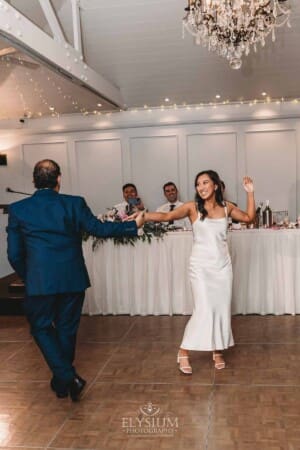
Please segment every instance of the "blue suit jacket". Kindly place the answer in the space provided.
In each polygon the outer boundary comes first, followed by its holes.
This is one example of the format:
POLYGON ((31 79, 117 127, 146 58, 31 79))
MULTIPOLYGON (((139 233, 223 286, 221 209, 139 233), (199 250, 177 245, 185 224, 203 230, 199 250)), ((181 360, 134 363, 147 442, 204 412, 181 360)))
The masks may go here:
POLYGON ((31 296, 84 291, 90 284, 82 253, 82 230, 99 237, 133 236, 137 234, 136 222, 112 223, 101 223, 93 214, 82 197, 60 194, 51 189, 42 189, 36 191, 31 197, 11 204, 9 208, 9 217, 7 230, 8 234, 8 258, 11 265, 21 278, 25 281, 27 294, 31 296))

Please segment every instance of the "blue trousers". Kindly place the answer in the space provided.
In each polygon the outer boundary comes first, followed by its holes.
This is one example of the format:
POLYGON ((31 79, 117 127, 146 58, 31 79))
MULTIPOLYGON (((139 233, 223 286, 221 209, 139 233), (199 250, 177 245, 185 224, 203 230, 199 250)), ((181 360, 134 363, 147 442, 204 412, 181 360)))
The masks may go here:
POLYGON ((75 355, 76 337, 81 315, 84 297, 85 292, 38 296, 27 296, 24 301, 24 310, 30 325, 31 333, 40 349, 56 381, 56 386, 61 390, 65 389, 75 376, 75 370, 73 363, 75 355))

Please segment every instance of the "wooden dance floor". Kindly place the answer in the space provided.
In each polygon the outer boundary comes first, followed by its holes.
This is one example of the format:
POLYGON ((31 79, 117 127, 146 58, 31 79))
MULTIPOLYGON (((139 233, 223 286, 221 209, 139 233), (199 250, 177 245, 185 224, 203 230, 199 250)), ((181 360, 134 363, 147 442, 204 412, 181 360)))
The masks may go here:
POLYGON ((32 450, 43 449, 152 450, 156 449, 209 450, 300 450, 299 410, 300 406, 300 316, 233 316, 233 328, 236 346, 226 352, 227 368, 220 371, 215 370, 209 353, 192 353, 191 358, 194 374, 188 378, 180 374, 175 363, 177 350, 188 316, 133 317, 125 316, 83 316, 80 328, 76 366, 80 375, 87 379, 88 383, 80 403, 73 403, 68 399, 57 399, 49 388, 49 372, 29 334, 25 318, 21 316, 0 316, 0 448, 32 450))

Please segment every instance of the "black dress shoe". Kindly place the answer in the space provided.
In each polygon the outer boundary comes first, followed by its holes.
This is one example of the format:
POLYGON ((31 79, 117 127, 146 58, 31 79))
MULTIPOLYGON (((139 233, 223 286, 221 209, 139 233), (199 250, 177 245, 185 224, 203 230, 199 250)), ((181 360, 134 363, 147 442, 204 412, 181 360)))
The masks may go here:
POLYGON ((68 397, 68 391, 66 390, 67 391, 58 390, 55 384, 55 380, 54 377, 53 377, 50 382, 50 386, 53 392, 55 392, 57 397, 60 398, 64 398, 68 397))
POLYGON ((69 386, 69 393, 71 398, 73 402, 79 401, 80 395, 84 388, 86 383, 86 381, 81 378, 77 376, 75 376, 73 380, 71 382, 69 386))
POLYGON ((86 380, 85 380, 80 376, 79 376, 76 372, 75 377, 78 378, 81 383, 83 383, 84 387, 86 384, 86 380))

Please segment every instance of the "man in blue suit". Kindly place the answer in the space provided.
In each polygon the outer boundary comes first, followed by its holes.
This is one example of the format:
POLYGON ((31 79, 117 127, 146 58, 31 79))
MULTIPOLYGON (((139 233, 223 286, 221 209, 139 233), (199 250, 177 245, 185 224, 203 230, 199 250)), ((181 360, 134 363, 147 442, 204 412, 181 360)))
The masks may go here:
POLYGON ((19 276, 26 282, 26 297, 24 301, 24 309, 31 328, 31 332, 45 359, 53 375, 50 386, 59 398, 70 396, 73 401, 78 400, 86 382, 77 374, 73 365, 77 332, 86 288, 90 286, 90 283, 82 252, 82 232, 85 231, 92 235, 100 237, 133 236, 137 235, 137 228, 143 224, 142 214, 134 221, 119 223, 101 223, 93 214, 82 197, 59 194, 61 178, 60 166, 54 161, 45 158, 34 166, 33 181, 37 189, 31 197, 11 204, 9 208, 8 235, 8 260, 19 276))

